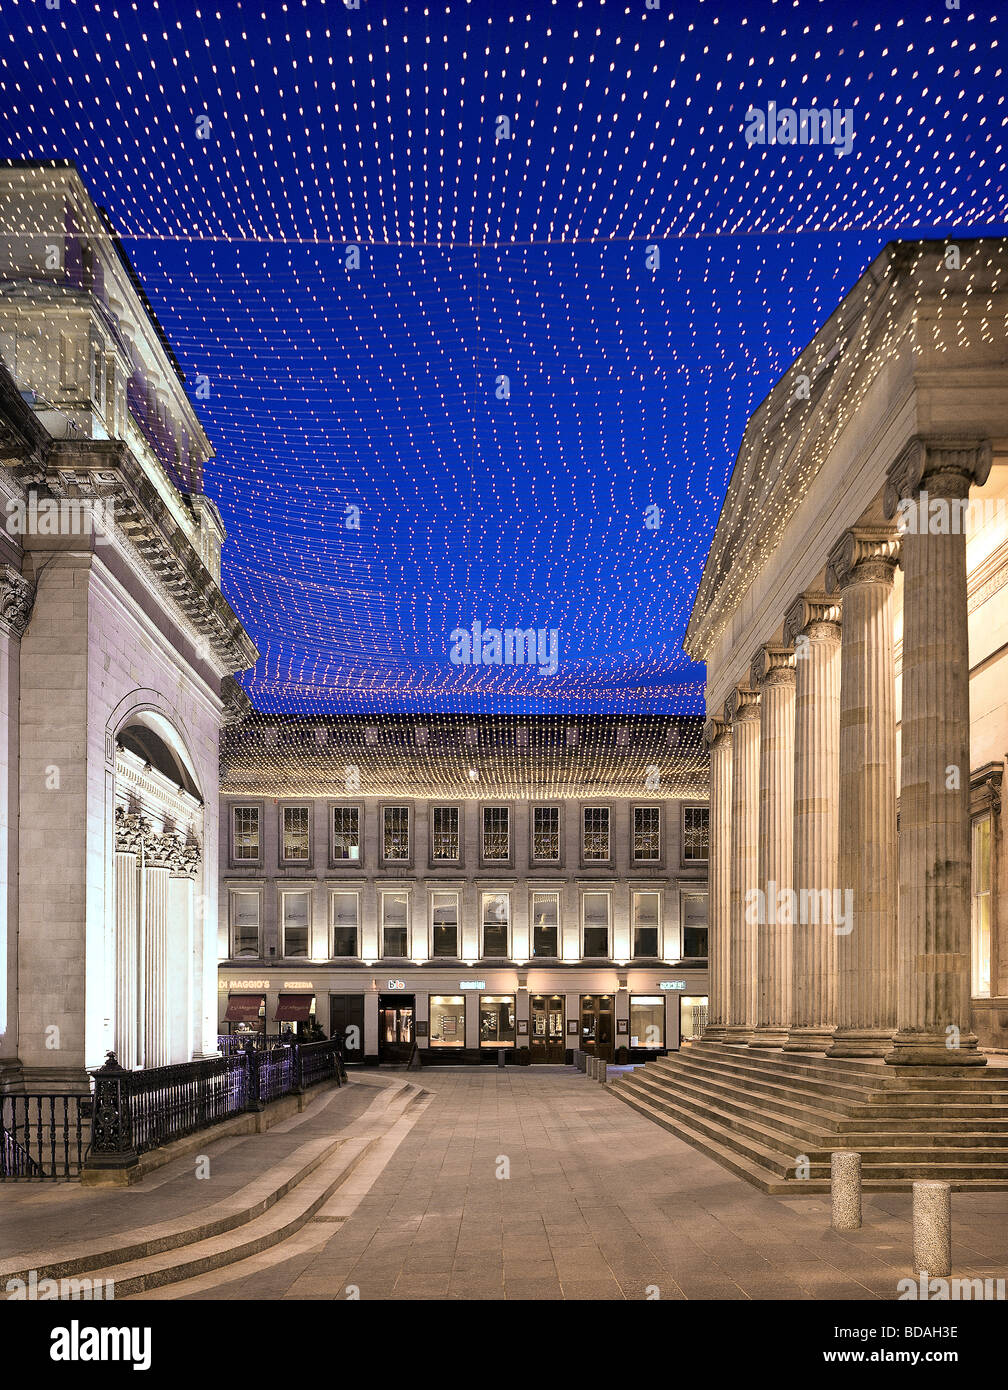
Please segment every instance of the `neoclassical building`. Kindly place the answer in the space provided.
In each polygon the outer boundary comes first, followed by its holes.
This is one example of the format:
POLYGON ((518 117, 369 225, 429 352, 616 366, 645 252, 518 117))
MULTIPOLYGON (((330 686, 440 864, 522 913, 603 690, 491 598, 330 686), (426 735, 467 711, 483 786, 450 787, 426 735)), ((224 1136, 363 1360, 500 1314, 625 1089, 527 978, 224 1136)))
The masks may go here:
POLYGON ((1008 1049, 1008 933, 1001 791, 1008 732, 1008 247, 1004 238, 891 244, 877 257, 751 418, 742 442, 685 638, 688 654, 707 663, 706 736, 710 751, 710 1007, 707 1036, 745 1049, 881 1060, 893 1067, 978 1068, 986 1063, 985 1049, 1008 1049))
POLYGON ((225 534, 216 507, 202 492, 202 468, 212 452, 190 401, 181 369, 117 237, 70 164, 6 163, 0 171, 0 849, 0 1090, 81 1088, 111 1048, 126 1066, 156 1066, 216 1052, 218 743, 236 673, 255 662, 256 650, 220 590, 220 548, 225 534))

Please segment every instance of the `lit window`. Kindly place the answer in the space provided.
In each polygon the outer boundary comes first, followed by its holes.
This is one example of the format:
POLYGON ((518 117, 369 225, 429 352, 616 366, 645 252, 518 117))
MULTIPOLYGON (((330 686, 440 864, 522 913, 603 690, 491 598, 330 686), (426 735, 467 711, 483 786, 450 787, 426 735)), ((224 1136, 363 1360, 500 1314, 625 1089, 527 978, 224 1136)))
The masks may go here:
POLYGON ((560 862, 560 853, 559 806, 538 806, 533 808, 533 844, 532 849, 533 859, 542 862, 560 862))
POLYGON ((453 1047, 462 1048, 465 1044, 465 998, 461 995, 455 996, 431 996, 429 1003, 429 1043, 431 1047, 453 1047))
POLYGON ((607 892, 584 892, 583 897, 583 957, 609 958, 610 896, 607 892))
POLYGON ((431 913, 432 919, 433 953, 434 957, 450 957, 454 958, 458 956, 458 934, 459 900, 457 892, 431 892, 431 913))
POLYGON ((991 981, 991 927, 992 905, 991 844, 991 816, 987 814, 972 821, 972 865, 971 888, 972 912, 972 992, 975 997, 983 998, 990 997, 991 981))
POLYGON ((509 858, 509 809, 505 807, 484 807, 483 812, 483 860, 493 862, 503 862, 509 858))
POLYGON ((235 806, 233 812, 234 861, 258 861, 260 857, 260 817, 259 808, 254 806, 235 806))
POLYGON ((634 834, 633 857, 635 861, 657 861, 660 857, 660 807, 634 807, 634 834))
POLYGON ((657 958, 659 951, 660 893, 656 891, 641 891, 632 893, 633 956, 639 957, 657 958))
POLYGON ((607 861, 610 856, 610 824, 609 809, 605 807, 586 807, 583 813, 583 858, 587 861, 607 861))
POLYGON ((407 861, 409 857, 409 806, 390 806, 383 809, 383 856, 386 861, 407 861))
POLYGON ((359 953, 358 946, 359 914, 359 894, 354 891, 335 891, 331 895, 332 929, 333 944, 331 953, 335 957, 357 957, 359 953))
POLYGON ((242 892, 231 892, 231 915, 232 957, 251 956, 256 957, 260 956, 259 931, 259 909, 260 897, 258 893, 242 892))
POLYGON ((309 858, 309 808, 305 806, 283 807, 283 859, 288 862, 307 862, 309 858))
POLYGON ((449 806, 435 806, 433 810, 432 823, 432 859, 437 860, 455 862, 459 861, 459 811, 457 807, 449 806))
POLYGON ((664 1047, 665 1019, 665 999, 661 996, 631 996, 629 1029, 630 1047, 641 1049, 660 1049, 664 1047))
POLYGON ((382 912, 382 952, 384 956, 402 958, 408 956, 408 894, 404 892, 381 892, 382 912))
POLYGON ((482 956, 487 957, 507 958, 509 953, 509 910, 510 902, 508 893, 483 893, 483 945, 482 956))
POLYGON ((701 1038, 707 1023, 708 996, 680 996, 680 1041, 687 1041, 701 1038))
POLYGON ((281 895, 282 954, 286 957, 295 958, 307 958, 310 950, 310 891, 284 891, 281 895))
POLYGON ((703 958, 707 956, 708 946, 707 907, 707 897, 703 895, 684 895, 682 902, 682 955, 684 959, 703 958))
POLYGON ((514 1047, 516 1028, 515 997, 511 995, 492 996, 484 995, 480 997, 479 1034, 480 1048, 514 1047))
POLYGON ((709 807, 687 806, 683 808, 683 861, 707 861, 709 852, 709 807))
POLYGON ((338 806, 333 808, 332 819, 332 861, 346 861, 355 862, 360 860, 360 841, 359 808, 355 806, 338 806))
POLYGON ((544 891, 532 893, 533 957, 557 958, 559 954, 559 892, 544 891))

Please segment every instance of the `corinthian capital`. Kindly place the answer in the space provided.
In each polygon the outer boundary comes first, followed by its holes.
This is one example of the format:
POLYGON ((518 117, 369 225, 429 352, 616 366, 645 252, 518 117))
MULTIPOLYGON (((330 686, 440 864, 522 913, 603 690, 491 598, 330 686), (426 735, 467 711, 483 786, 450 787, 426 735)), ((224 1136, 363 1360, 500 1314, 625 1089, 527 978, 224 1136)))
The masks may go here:
POLYGON ((903 499, 915 499, 923 489, 941 498, 960 499, 968 496, 971 484, 983 485, 989 474, 992 457, 990 440, 975 439, 929 438, 914 436, 888 470, 884 498, 884 509, 887 517, 894 517, 903 499))
POLYGON ((842 535, 830 550, 826 570, 826 588, 831 595, 851 583, 868 582, 888 584, 892 582, 899 556, 899 539, 895 529, 887 526, 853 527, 842 535))
POLYGON ((825 640, 839 640, 842 607, 839 599, 825 593, 807 592, 798 596, 787 611, 784 622, 784 641, 787 646, 792 646, 800 635, 825 640))
POLYGON ((117 852, 138 854, 144 835, 144 823, 141 815, 128 812, 124 806, 117 806, 115 812, 115 847, 117 852))

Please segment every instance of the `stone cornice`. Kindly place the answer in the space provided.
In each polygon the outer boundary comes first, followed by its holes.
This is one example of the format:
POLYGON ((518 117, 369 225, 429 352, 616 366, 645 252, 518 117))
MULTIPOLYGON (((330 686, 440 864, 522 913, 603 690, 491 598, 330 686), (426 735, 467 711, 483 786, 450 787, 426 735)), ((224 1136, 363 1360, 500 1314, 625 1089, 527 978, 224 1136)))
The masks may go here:
POLYGON ((792 646, 773 644, 764 644, 758 648, 752 659, 750 670, 750 685, 756 688, 772 684, 793 684, 795 680, 795 655, 792 646))
POLYGON ((759 691, 748 687, 739 685, 734 688, 726 700, 724 706, 724 722, 737 723, 759 720, 760 698, 759 691))
POLYGON ((821 592, 807 592, 798 596, 787 610, 784 621, 784 641, 790 646, 801 635, 839 636, 842 608, 840 599, 821 592), (822 630, 835 628, 835 632, 822 630))
POLYGON ((989 810, 996 816, 1001 810, 1001 796, 1004 767, 1003 763, 992 762, 972 772, 970 786, 970 815, 976 815, 989 810))
POLYGON ((13 565, 0 565, 0 628, 9 634, 18 638, 22 636, 28 624, 34 604, 35 588, 13 565))
POLYGON ((730 737, 730 726, 723 718, 711 717, 705 722, 703 733, 705 745, 710 748, 714 747, 722 740, 730 737))
POLYGON ((887 471, 883 510, 888 518, 894 517, 902 499, 915 499, 922 489, 934 493, 937 497, 962 498, 968 496, 970 485, 982 485, 988 477, 992 459, 991 442, 984 439, 929 438, 915 435, 887 471))
POLYGON ((849 529, 831 548, 826 566, 826 591, 833 595, 851 582, 891 583, 899 561, 899 539, 895 529, 883 526, 860 526, 849 529))

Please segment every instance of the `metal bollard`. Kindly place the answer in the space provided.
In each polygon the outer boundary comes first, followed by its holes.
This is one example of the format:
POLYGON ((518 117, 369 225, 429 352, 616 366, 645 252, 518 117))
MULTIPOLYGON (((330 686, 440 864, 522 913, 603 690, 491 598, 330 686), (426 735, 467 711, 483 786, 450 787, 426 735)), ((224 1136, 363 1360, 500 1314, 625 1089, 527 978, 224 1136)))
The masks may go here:
POLYGON ((862 1224, 861 1187, 861 1154, 853 1151, 833 1151, 831 1160, 832 1228, 839 1231, 860 1229, 862 1224))
POLYGON ((951 1189, 949 1183, 937 1181, 915 1181, 913 1185, 913 1271, 931 1276, 946 1277, 951 1274, 951 1189))

